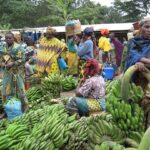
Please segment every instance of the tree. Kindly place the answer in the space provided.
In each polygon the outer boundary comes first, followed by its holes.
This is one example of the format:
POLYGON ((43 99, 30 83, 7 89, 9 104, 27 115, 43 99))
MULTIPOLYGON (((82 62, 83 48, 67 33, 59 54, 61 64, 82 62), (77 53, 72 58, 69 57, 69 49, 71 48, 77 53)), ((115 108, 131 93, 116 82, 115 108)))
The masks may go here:
POLYGON ((125 1, 119 0, 115 0, 114 5, 115 9, 119 11, 123 18, 125 22, 131 22, 136 21, 143 17, 143 16, 147 14, 149 9, 147 8, 150 6, 150 2, 146 0, 129 0, 127 1, 123 0, 125 1))

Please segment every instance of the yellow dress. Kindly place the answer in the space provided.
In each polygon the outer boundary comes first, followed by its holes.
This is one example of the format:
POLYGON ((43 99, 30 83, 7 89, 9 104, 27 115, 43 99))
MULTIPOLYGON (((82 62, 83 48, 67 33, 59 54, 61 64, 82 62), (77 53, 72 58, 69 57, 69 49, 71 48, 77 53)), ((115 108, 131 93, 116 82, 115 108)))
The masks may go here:
POLYGON ((58 64, 57 59, 60 55, 64 57, 66 55, 62 54, 65 52, 66 44, 56 38, 48 39, 44 37, 40 40, 40 45, 39 49, 37 53, 37 61, 38 59, 37 66, 37 71, 41 74, 47 73, 48 74, 55 73, 59 73, 60 71, 58 64))

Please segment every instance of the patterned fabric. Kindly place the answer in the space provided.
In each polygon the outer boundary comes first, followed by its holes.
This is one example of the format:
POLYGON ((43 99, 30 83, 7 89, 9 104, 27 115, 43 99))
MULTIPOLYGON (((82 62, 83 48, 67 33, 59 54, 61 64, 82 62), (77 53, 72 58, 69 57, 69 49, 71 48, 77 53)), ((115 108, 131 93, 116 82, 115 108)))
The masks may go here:
POLYGON ((74 75, 78 73, 78 55, 76 53, 72 52, 70 52, 68 51, 67 55, 68 69, 68 73, 72 75, 74 75))
POLYGON ((128 42, 128 48, 126 60, 125 65, 124 71, 126 71, 129 67, 133 65, 137 62, 139 62, 142 57, 149 58, 150 58, 150 39, 145 39, 141 37, 137 37, 139 36, 135 37, 128 42))
POLYGON ((7 100, 5 99, 9 96, 15 96, 20 99, 26 101, 25 94, 25 90, 23 78, 24 68, 25 58, 24 51, 20 45, 15 43, 14 44, 12 47, 8 48, 7 46, 1 50, 3 53, 0 58, 1 62, 6 64, 10 62, 14 62, 15 63, 10 69, 4 68, 2 69, 4 70, 3 85, 2 90, 3 100, 7 100))
POLYGON ((78 69, 78 73, 79 77, 78 75, 78 80, 79 82, 81 78, 82 79, 84 75, 82 74, 84 74, 84 70, 86 62, 86 60, 80 59, 79 60, 78 69))
POLYGON ((49 74, 53 73, 57 73, 60 72, 58 64, 57 59, 60 55, 61 52, 61 56, 65 57, 63 56, 66 54, 62 54, 66 52, 64 50, 66 47, 65 43, 64 43, 57 39, 58 38, 46 39, 44 36, 40 41, 40 45, 39 49, 37 53, 37 71, 42 74, 46 73, 45 72, 49 74))
POLYGON ((80 116, 88 116, 90 112, 92 112, 105 111, 106 109, 106 104, 105 99, 89 99, 81 97, 74 97, 70 98, 70 99, 66 107, 69 112, 71 113, 78 112, 80 116))
POLYGON ((103 98, 104 98, 105 94, 105 82, 103 77, 101 76, 95 75, 97 76, 90 77, 92 78, 86 79, 86 80, 81 86, 79 89, 79 91, 82 95, 84 97, 88 97, 96 99, 103 98))

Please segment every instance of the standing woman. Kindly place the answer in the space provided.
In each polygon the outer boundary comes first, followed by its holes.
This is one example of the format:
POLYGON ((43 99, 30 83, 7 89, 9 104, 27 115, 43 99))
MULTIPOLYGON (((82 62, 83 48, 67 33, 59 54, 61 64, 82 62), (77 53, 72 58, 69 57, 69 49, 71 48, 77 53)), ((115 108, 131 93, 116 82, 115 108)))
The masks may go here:
POLYGON ((0 58, 1 61, 0 64, 4 71, 3 83, 2 92, 2 100, 5 101, 11 96, 15 96, 19 99, 21 100, 23 111, 26 111, 28 107, 28 103, 27 99, 25 95, 25 90, 23 78, 24 69, 25 59, 24 51, 22 47, 18 44, 14 42, 14 37, 13 33, 9 32, 5 34, 6 46, 1 49, 2 54, 0 58))
POLYGON ((66 57, 66 44, 55 37, 56 33, 56 30, 53 28, 49 26, 50 27, 47 27, 46 33, 44 37, 42 37, 39 43, 39 48, 37 52, 37 70, 40 76, 51 75, 49 74, 56 73, 60 73, 59 65, 58 64, 58 60, 57 60, 60 56, 64 58, 66 57))
POLYGON ((79 77, 79 81, 82 77, 83 79, 84 66, 85 68, 86 61, 94 57, 93 54, 93 43, 92 39, 93 29, 94 28, 88 27, 83 31, 83 36, 79 45, 79 47, 77 47, 77 53, 79 57, 78 71, 79 77))
POLYGON ((78 65, 78 58, 77 51, 75 45, 76 43, 75 38, 78 36, 74 37, 76 36, 69 36, 68 39, 67 43, 68 49, 67 56, 68 70, 68 74, 73 75, 77 75, 78 71, 78 67, 77 69, 78 65))
POLYGON ((100 32, 102 36, 100 37, 99 41, 98 46, 100 50, 100 59, 99 57, 100 62, 105 63, 109 63, 110 61, 110 52, 112 49, 111 44, 108 38, 109 30, 107 29, 102 29, 100 32))

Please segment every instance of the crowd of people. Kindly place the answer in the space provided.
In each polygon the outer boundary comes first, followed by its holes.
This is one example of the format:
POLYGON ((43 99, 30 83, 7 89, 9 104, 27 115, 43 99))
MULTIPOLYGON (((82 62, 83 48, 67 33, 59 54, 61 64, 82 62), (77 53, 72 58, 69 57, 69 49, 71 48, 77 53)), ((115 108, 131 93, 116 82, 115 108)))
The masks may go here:
POLYGON ((79 112, 80 116, 88 115, 90 111, 105 111, 106 108, 105 103, 105 79, 102 75, 102 68, 106 65, 112 65, 115 71, 115 74, 121 73, 127 70, 130 66, 135 65, 137 66, 139 70, 144 70, 145 66, 150 69, 150 18, 141 21, 139 31, 133 38, 129 40, 127 44, 122 43, 115 35, 114 33, 110 33, 108 29, 100 29, 100 38, 96 39, 93 28, 89 27, 85 28, 82 34, 76 34, 67 37, 67 42, 62 41, 55 37, 56 33, 56 30, 49 26, 46 31, 41 37, 38 42, 38 47, 31 38, 26 38, 26 40, 17 37, 11 32, 6 33, 5 38, 5 42, 0 42, 0 66, 3 70, 3 74, 2 101, 5 101, 8 97, 12 96, 16 96, 20 99, 22 103, 22 108, 25 112, 28 108, 28 101, 25 94, 25 90, 27 90, 30 88, 31 78, 36 74, 35 78, 42 78, 53 73, 60 73, 64 72, 60 69, 58 61, 59 58, 63 58, 68 66, 67 73, 77 77, 79 82, 76 91, 76 96, 70 99, 68 103, 67 108, 70 112, 79 112), (23 83, 25 78, 25 84, 23 83))

